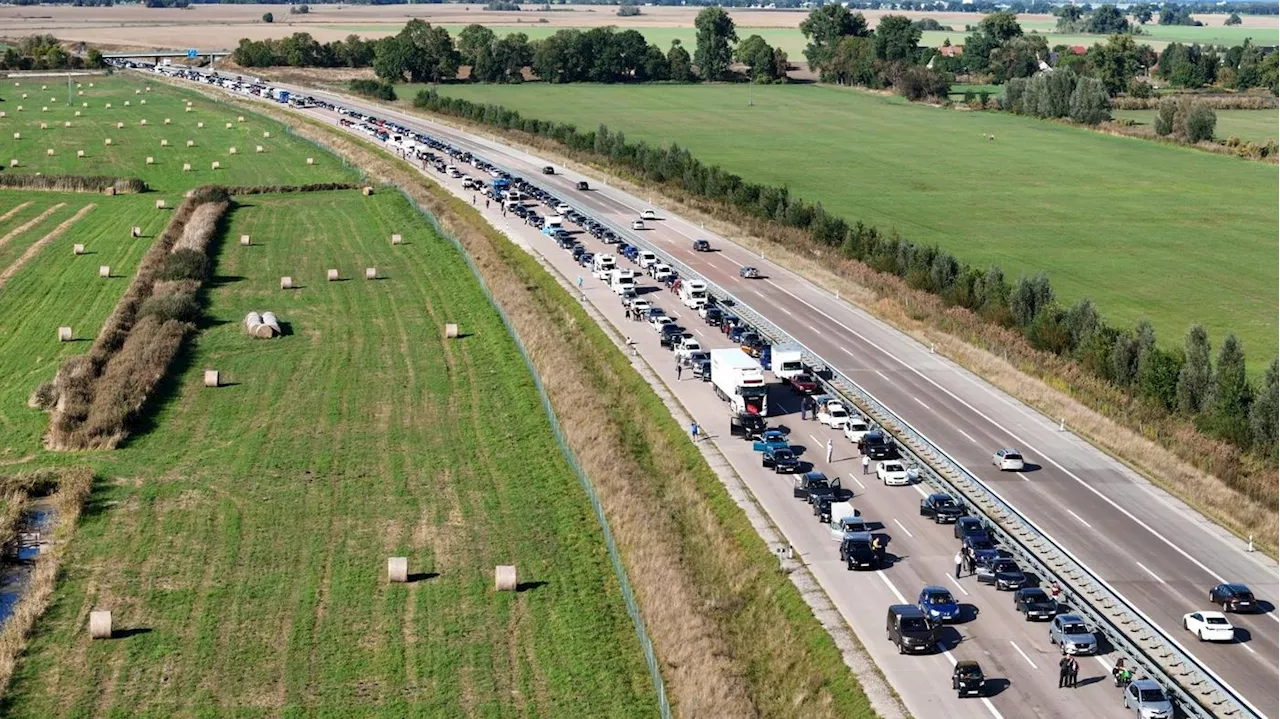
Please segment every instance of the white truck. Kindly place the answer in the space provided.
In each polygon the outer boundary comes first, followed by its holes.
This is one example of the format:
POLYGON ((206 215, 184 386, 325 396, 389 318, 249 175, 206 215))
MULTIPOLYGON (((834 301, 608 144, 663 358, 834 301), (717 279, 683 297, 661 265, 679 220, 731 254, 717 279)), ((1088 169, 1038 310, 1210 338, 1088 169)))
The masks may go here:
POLYGON ((616 268, 616 258, 611 254, 599 254, 594 257, 592 263, 592 274, 594 278, 601 280, 608 280, 611 276, 612 271, 616 268))
POLYGON ((634 274, 633 270, 623 269, 615 269, 611 271, 610 280, 610 287, 616 294, 621 295, 628 291, 634 291, 635 287, 634 274))
POLYGON ((723 400, 729 402, 734 413, 743 413, 757 415, 762 417, 767 416, 767 389, 763 369, 757 360, 747 355, 738 348, 711 349, 711 382, 718 396, 723 400))
POLYGON ((698 309, 707 303, 707 285, 704 281, 698 280, 686 280, 680 284, 679 297, 681 302, 687 307, 694 310, 698 309))
POLYGON ((771 348, 771 370, 778 379, 784 383, 789 383, 791 378, 805 372, 800 345, 795 344, 785 344, 771 348))
POLYGON ((562 228, 562 221, 559 216, 549 215, 543 217, 543 225, 542 229, 544 233, 550 234, 562 228))

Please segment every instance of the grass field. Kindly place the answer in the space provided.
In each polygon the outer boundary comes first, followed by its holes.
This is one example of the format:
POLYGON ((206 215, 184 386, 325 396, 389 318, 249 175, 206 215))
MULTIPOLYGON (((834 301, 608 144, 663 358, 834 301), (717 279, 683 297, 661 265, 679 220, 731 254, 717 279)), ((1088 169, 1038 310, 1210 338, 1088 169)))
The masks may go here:
POLYGON ((85 78, 68 105, 66 84, 45 78, 0 84, 0 110, 8 115, 0 120, 0 162, 4 172, 142 177, 156 191, 172 193, 202 184, 251 185, 354 181, 357 175, 306 141, 290 136, 281 124, 256 115, 247 115, 244 123, 237 120, 244 114, 194 93, 180 91, 162 83, 147 83, 136 77, 85 78), (187 99, 193 103, 191 113, 183 110, 187 99), (19 160, 19 168, 9 168, 11 158, 19 160), (306 157, 314 157, 315 165, 306 166, 306 157), (254 151, 259 144, 265 149, 261 156, 254 151), (220 162, 221 169, 212 170, 213 161, 220 162), (191 164, 191 172, 183 172, 183 164, 191 164), (153 165, 144 164, 147 156, 154 158, 153 165), (84 158, 77 158, 78 149, 86 153, 84 158), (196 142, 188 149, 187 140, 196 142))
POLYGON ((67 562, 67 574, 0 711, 10 717, 107 716, 652 716, 656 701, 589 506, 559 451, 516 347, 458 255, 399 195, 387 191, 370 198, 348 192, 250 197, 232 214, 225 236, 252 235, 254 247, 222 243, 208 305, 209 321, 172 381, 161 387, 153 428, 113 454, 95 458, 114 479, 95 496, 67 562), (125 640, 91 645, 83 636, 84 613, 92 606, 112 606, 120 626, 136 632, 125 640), (274 310, 287 325, 285 336, 268 342, 246 339, 239 323, 248 310, 274 310), (493 565, 518 564, 526 591, 496 595, 491 590, 493 565), (385 559, 406 555, 419 579, 405 586, 385 583, 385 559), (204 367, 217 367, 230 386, 208 391, 199 384, 204 367), (447 321, 460 323, 466 337, 446 343, 440 328, 447 321), (291 274, 302 288, 287 294, 276 287, 281 274, 291 274), (324 282, 328 267, 338 267, 346 281, 324 282), (363 280, 366 266, 377 266, 381 280, 363 280), (390 246, 391 232, 404 233, 405 245, 390 246))
POLYGON ((95 207, 31 257, 0 286, 0 462, 6 463, 36 453, 48 420, 43 413, 28 409, 25 403, 37 385, 51 379, 63 358, 85 351, 88 341, 59 343, 56 335, 58 326, 71 326, 77 338, 91 341, 123 292, 142 254, 168 220, 170 214, 155 210, 151 195, 102 196, 40 192, 0 191, 0 217, 10 216, 0 222, 0 276, 15 265, 35 244, 90 203, 95 207), (110 266, 112 278, 100 279, 97 272, 102 265, 110 266), (85 255, 75 256, 71 250, 76 243, 85 245, 85 255), (131 238, 130 227, 141 227, 143 238, 131 238))
POLYGON ((1088 295, 1112 321, 1124 325, 1149 317, 1165 344, 1178 344, 1190 323, 1204 322, 1216 343, 1230 329, 1244 340, 1253 368, 1262 367, 1277 351, 1277 294, 1274 235, 1277 220, 1275 167, 1004 114, 947 111, 857 91, 813 86, 754 87, 754 107, 747 107, 748 88, 733 86, 528 86, 444 86, 441 92, 478 101, 502 103, 528 116, 572 122, 585 129, 605 123, 632 141, 677 142, 701 158, 760 182, 786 185, 794 192, 848 218, 898 230, 912 240, 936 243, 977 266, 998 262, 1010 277, 1046 269, 1064 303, 1088 295))
MULTIPOLYGON (((1276 140, 1278 136, 1277 128, 1280 124, 1280 110, 1216 110, 1217 122, 1214 135, 1221 140, 1235 135, 1242 140, 1263 143, 1269 140, 1276 140)), ((1117 119, 1131 119, 1141 125, 1148 126, 1152 124, 1157 113, 1153 110, 1113 110, 1112 114, 1117 119)))

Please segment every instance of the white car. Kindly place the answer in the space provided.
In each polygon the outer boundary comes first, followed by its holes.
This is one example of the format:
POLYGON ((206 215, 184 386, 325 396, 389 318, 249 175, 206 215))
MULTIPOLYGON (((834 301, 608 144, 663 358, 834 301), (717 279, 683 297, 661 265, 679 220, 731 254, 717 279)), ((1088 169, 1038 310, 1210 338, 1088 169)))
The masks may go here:
POLYGON ((869 430, 869 426, 865 420, 858 416, 850 416, 844 427, 844 434, 850 441, 856 444, 869 430))
POLYGON ((571 207, 564 203, 560 203, 555 208, 556 212, 561 215, 565 215, 571 211, 571 207))
POLYGON ((656 331, 661 332, 663 326, 666 324, 672 323, 672 320, 664 314, 657 314, 650 317, 649 321, 652 328, 656 331))
POLYGON ((671 268, 664 264, 658 264, 651 268, 650 273, 654 280, 661 282, 672 276, 673 272, 671 268))
POLYGON ((658 260, 656 255, 653 251, 643 250, 637 254, 637 264, 643 269, 647 269, 657 264, 658 260))
POLYGON ((1184 628, 1196 635, 1200 641, 1221 641, 1230 642, 1235 640, 1235 630, 1223 613, 1215 611, 1201 611, 1185 614, 1183 622, 1184 628))
POLYGON ((1000 449, 993 456, 993 465, 998 467, 1002 471, 1022 471, 1025 465, 1024 460, 1020 452, 1013 449, 1000 449))
POLYGON ((680 359, 686 359, 695 353, 703 351, 700 344, 695 338, 685 338, 680 346, 676 350, 675 355, 680 359))
POLYGON ((651 209, 647 209, 641 212, 641 218, 647 220, 656 220, 657 218, 655 211, 651 209))
POLYGON ((877 464, 876 472, 877 476, 885 486, 908 486, 911 482, 910 475, 904 465, 898 461, 882 461, 877 464))
POLYGON ((630 308, 641 316, 646 316, 648 312, 652 307, 651 303, 645 300, 635 300, 630 303, 630 308))
POLYGON ((842 429, 849 418, 849 415, 843 404, 837 400, 828 400, 821 405, 818 411, 817 418, 821 423, 834 429, 842 429))
POLYGON ((644 222, 641 220, 634 220, 631 224, 631 230, 644 230, 645 228, 644 222))

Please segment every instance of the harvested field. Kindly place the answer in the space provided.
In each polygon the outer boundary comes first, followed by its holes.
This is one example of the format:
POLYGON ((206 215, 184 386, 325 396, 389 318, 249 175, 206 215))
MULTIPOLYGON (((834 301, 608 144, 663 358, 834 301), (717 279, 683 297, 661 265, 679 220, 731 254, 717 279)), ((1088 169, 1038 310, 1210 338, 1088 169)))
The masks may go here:
POLYGON ((109 458, 112 479, 98 492, 64 561, 66 573, 0 708, 9 718, 99 715, 420 715, 653 716, 654 693, 589 505, 554 441, 524 363, 460 257, 396 192, 364 196, 354 191, 241 197, 219 244, 205 311, 210 320, 157 393, 151 431, 134 437, 109 458), (240 323, 249 309, 268 307, 279 316, 284 334, 269 343, 246 338, 240 323), (89 609, 108 609, 129 637, 90 644, 84 628, 89 609), (493 567, 518 565, 521 592, 493 593, 493 567), (378 266, 380 281, 324 282, 324 270, 334 265, 352 277, 365 266, 378 266), (409 558, 409 582, 388 584, 385 562, 390 555, 409 558), (466 328, 466 336, 446 343, 440 330, 446 317, 466 328), (202 388, 203 369, 219 369, 221 387, 202 388), (278 277, 293 275, 299 289, 279 293, 278 277), (406 242, 394 247, 385 240, 394 229, 406 242), (243 233, 255 238, 248 248, 234 242, 243 233))

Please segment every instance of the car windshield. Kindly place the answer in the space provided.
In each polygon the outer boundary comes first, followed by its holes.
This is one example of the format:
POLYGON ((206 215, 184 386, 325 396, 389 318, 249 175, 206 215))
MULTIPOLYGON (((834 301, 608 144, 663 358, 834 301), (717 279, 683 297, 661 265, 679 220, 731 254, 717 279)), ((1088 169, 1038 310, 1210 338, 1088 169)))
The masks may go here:
POLYGON ((948 594, 942 593, 935 593, 928 596, 928 603, 933 605, 946 604, 952 603, 953 601, 952 597, 948 594))
POLYGON ((979 667, 975 666, 962 666, 958 668, 958 673, 965 678, 972 678, 980 675, 981 671, 979 667))
POLYGON ((1024 592, 1024 600, 1028 602, 1046 602, 1050 598, 1042 591, 1035 591, 1024 592))
POLYGON ((928 629, 928 624, 923 618, 917 617, 906 617, 901 620, 901 628, 903 632, 916 631, 924 631, 928 629))
POLYGON ((1227 620, 1222 617, 1210 616, 1205 618, 1206 624, 1224 626, 1228 625, 1227 620))
POLYGON ((1166 700, 1165 696, 1161 690, 1157 689, 1143 689, 1139 691, 1140 702, 1148 703, 1165 702, 1166 700))
POLYGON ((953 501, 948 497, 935 497, 933 501, 936 507, 949 507, 954 506, 953 501))
POLYGON ((1003 456, 1005 460, 1015 460, 1019 461, 1023 459, 1020 454, 1014 453, 1007 453, 1003 456))
POLYGON ((994 543, 988 538, 980 536, 971 538, 969 546, 976 550, 994 549, 994 543))
POLYGON ((1070 623, 1063 626, 1062 631, 1066 634, 1087 634, 1088 632, 1086 626, 1080 623, 1070 623))
POLYGON ((1001 572, 1010 572, 1018 570, 1016 564, 1011 561, 1003 560, 994 563, 993 566, 994 571, 1001 572))
POLYGON ((884 465, 885 471, 890 472, 899 472, 903 471, 902 465, 895 463, 888 463, 884 465))

